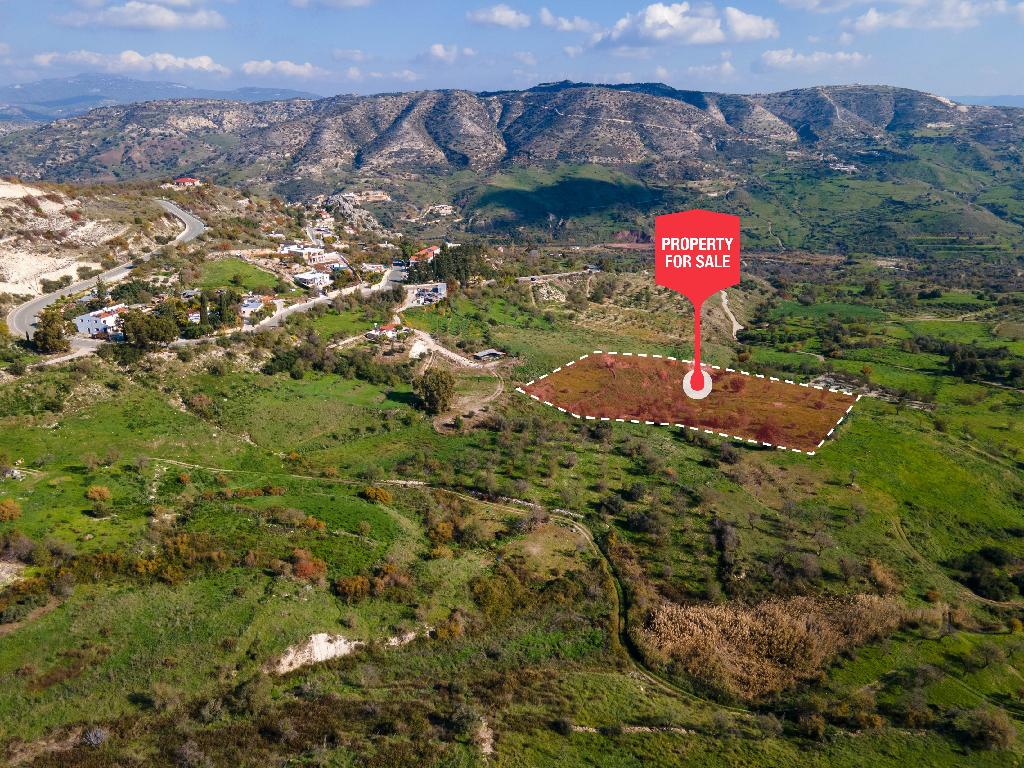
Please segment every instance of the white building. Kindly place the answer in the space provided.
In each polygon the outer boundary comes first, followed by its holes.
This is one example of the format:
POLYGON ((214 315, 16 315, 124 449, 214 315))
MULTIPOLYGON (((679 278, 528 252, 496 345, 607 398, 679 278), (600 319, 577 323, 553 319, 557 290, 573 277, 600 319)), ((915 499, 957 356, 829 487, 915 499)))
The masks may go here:
POLYGON ((293 280, 299 285, 306 288, 312 287, 322 289, 332 284, 332 276, 327 273, 315 271, 309 271, 294 275, 293 280))
POLYGON ((313 256, 323 255, 324 248, 311 244, 289 241, 281 244, 278 248, 278 253, 282 255, 294 254, 302 256, 307 259, 313 256))
POLYGON ((365 263, 361 265, 362 271, 370 273, 383 273, 387 271, 387 267, 383 264, 373 263, 365 263))
POLYGON ((322 253, 306 255, 305 260, 308 265, 314 266, 324 264, 332 264, 339 263, 347 265, 347 260, 340 254, 336 252, 321 252, 322 253))
POLYGON ((270 297, 266 297, 258 295, 248 295, 244 297, 240 306, 240 313, 242 317, 247 319, 253 314, 261 310, 271 300, 270 297))
POLYGON ((93 337, 108 334, 117 330, 120 322, 120 314, 127 310, 127 306, 123 304, 118 304, 75 317, 74 322, 77 332, 93 337))

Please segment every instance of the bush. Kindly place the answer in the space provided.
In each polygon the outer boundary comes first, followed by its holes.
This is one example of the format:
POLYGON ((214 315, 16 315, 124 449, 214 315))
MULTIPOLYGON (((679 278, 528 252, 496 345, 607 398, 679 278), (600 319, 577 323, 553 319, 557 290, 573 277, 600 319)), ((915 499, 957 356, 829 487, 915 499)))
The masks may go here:
POLYGON ((552 729, 557 733, 563 736, 568 736, 572 734, 573 730, 573 723, 567 718, 559 718, 552 722, 552 729))
POLYGON ((391 492, 382 488, 374 486, 369 486, 360 491, 363 498, 374 503, 383 504, 390 504, 393 499, 391 492))
POLYGON ((105 486, 97 485, 90 485, 85 492, 85 497, 89 500, 98 503, 105 503, 110 501, 112 497, 110 489, 105 486))
POLYGON ((975 709, 962 712, 954 718, 954 727, 963 739, 973 746, 983 749, 1008 749, 1016 738, 1016 730, 1005 710, 988 707, 980 707, 975 709))
POLYGON ((325 579, 326 573, 326 563, 322 560, 314 556, 306 550, 302 549, 295 549, 292 554, 292 573, 295 578, 303 581, 316 582, 321 582, 325 579))
POLYGON ((21 517, 22 511, 20 505, 13 499, 6 498, 0 500, 0 522, 9 522, 17 519, 21 517))
POLYGON ((361 600, 368 596, 370 589, 369 579, 365 576, 358 575, 349 577, 341 578, 335 581, 334 587, 336 594, 350 604, 361 600))

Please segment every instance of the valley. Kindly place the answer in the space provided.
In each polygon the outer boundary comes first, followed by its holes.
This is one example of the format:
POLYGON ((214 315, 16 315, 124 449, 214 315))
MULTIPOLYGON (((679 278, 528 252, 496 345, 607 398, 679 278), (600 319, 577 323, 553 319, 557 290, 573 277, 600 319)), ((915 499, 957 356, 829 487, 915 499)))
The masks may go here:
POLYGON ((8 331, 0 336, 0 758, 20 766, 450 765, 1007 766, 1024 760, 1024 479, 1024 219, 1021 214, 1022 109, 969 107, 901 88, 846 86, 744 96, 641 85, 554 83, 516 92, 435 91, 256 102, 192 99, 114 105, 0 135, 0 266, 8 277, 0 294, 8 331), (742 281, 704 303, 702 354, 717 388, 705 402, 677 391, 694 343, 690 303, 654 282, 653 216, 694 206, 742 216, 742 281), (85 242, 73 212, 101 234, 85 242))

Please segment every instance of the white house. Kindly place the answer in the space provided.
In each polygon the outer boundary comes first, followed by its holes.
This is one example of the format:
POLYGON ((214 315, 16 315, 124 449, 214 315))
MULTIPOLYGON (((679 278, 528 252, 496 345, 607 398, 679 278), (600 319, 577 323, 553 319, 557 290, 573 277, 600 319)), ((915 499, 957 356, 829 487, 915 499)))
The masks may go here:
POLYGON ((346 259, 340 254, 336 252, 323 252, 321 249, 321 252, 304 256, 305 260, 308 265, 314 266, 324 264, 342 263, 347 265, 346 259))
POLYGON ((247 319, 253 314, 263 309, 264 306, 272 300, 271 297, 256 295, 248 295, 244 297, 240 306, 240 313, 242 317, 247 319))
POLYGON ((179 177, 173 180, 174 185, 177 187, 187 188, 192 187, 201 187, 202 183, 200 179, 192 177, 182 176, 184 177, 179 177))
POLYGON ((120 314, 127 310, 127 306, 123 304, 118 304, 75 317, 74 322, 77 332, 94 337, 111 333, 118 328, 120 321, 120 314))
POLYGON ((312 287, 322 289, 328 286, 332 283, 332 278, 330 274, 317 271, 309 271, 294 275, 293 279, 298 285, 308 288, 312 287))
POLYGON ((307 259, 313 256, 323 255, 324 248, 311 244, 292 241, 287 241, 278 246, 278 253, 282 255, 295 254, 300 255, 307 259))
POLYGON ((369 273, 383 273, 387 271, 387 267, 383 264, 375 263, 365 263, 361 265, 362 271, 369 273))

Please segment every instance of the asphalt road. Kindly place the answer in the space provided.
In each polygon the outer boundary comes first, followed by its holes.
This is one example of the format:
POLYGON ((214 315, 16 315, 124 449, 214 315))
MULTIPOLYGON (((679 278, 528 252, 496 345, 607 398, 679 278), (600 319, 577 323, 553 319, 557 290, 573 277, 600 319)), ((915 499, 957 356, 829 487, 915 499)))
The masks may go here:
MULTIPOLYGON (((109 284, 124 278, 132 270, 133 264, 129 263, 115 267, 95 277, 72 284, 59 290, 36 298, 14 308, 7 316, 7 326, 12 336, 30 338, 38 316, 45 308, 61 298, 87 290, 95 285, 100 279, 109 284)), ((185 226, 185 230, 177 236, 174 242, 183 243, 193 240, 205 231, 205 225, 200 219, 171 202, 163 199, 155 200, 166 212, 179 219, 185 226)), ((72 339, 72 345, 74 349, 85 346, 92 340, 80 339, 72 339)))

